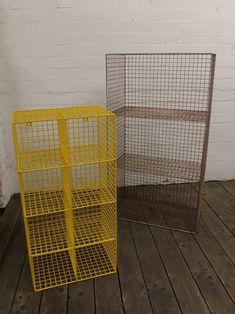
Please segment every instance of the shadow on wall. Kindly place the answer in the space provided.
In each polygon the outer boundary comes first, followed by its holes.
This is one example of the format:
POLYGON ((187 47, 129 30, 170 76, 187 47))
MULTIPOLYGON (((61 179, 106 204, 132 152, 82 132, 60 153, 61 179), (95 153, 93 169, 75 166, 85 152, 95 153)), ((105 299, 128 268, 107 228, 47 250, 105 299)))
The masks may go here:
POLYGON ((17 191, 17 182, 15 172, 15 161, 13 152, 13 148, 11 124, 11 114, 15 106, 18 102, 17 98, 17 94, 14 94, 13 85, 17 80, 17 76, 14 57, 11 53, 11 47, 6 39, 10 37, 6 18, 0 10, 0 21, 2 22, 0 30, 0 36, 1 40, 0 45, 0 71, 1 75, 0 80, 0 91, 1 95, 0 110, 0 208, 4 208, 7 204, 12 194, 17 191))

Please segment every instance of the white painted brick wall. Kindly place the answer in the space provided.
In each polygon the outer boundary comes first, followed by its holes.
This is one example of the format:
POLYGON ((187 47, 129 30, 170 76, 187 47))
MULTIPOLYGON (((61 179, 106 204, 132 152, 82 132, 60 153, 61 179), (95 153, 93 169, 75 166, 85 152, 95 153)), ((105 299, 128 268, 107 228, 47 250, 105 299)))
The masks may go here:
POLYGON ((18 190, 15 169, 11 131, 11 111, 20 109, 83 104, 95 102, 105 103, 105 53, 116 52, 213 52, 217 54, 217 59, 210 139, 206 177, 208 179, 228 179, 235 178, 235 19, 235 4, 234 0, 125 0, 16 0, 1 0, 0 13, 0 126, 0 178, 2 185, 0 189, 1 199, 0 206, 5 205, 12 193, 18 190))

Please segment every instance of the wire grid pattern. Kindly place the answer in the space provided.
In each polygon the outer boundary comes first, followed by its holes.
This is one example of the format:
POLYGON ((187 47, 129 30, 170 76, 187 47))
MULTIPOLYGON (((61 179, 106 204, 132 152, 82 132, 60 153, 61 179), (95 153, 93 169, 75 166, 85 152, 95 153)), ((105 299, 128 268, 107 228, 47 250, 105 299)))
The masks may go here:
POLYGON ((79 119, 72 119, 68 120, 69 148, 70 149, 69 160, 70 164, 74 165, 88 163, 101 160, 105 161, 110 160, 115 160, 115 134, 113 131, 113 126, 115 123, 115 116, 111 116, 107 119, 105 115, 104 117, 95 117, 86 121, 79 119), (109 139, 109 143, 107 146, 107 139, 109 139), (81 145, 84 149, 80 150, 81 145), (102 138, 102 141, 99 141, 99 138, 102 138))
POLYGON ((52 121, 59 120, 64 120, 78 118, 87 118, 91 117, 108 116, 113 114, 98 105, 91 105, 89 106, 81 106, 73 107, 57 108, 43 109, 29 110, 25 110, 13 112, 12 120, 13 124, 27 123, 29 127, 32 122, 52 121))
POLYGON ((125 55, 112 55, 112 57, 106 54, 106 90, 107 104, 110 108, 110 109, 116 113, 117 143, 117 157, 118 161, 117 166, 117 174, 118 186, 124 186, 124 167, 123 165, 124 161, 123 157, 125 152, 125 118, 124 114, 119 114, 120 111, 125 110, 125 59, 125 55))
POLYGON ((14 141, 26 234, 32 277, 35 290, 41 290, 84 279, 114 272, 116 263, 114 257, 117 249, 116 236, 116 122, 114 114, 98 106, 84 106, 75 108, 66 108, 17 112, 13 114, 13 129, 14 141), (90 264, 91 270, 86 268, 90 264), (87 264, 82 266, 81 261, 87 264))
POLYGON ((117 256, 115 248, 115 242, 110 241, 105 243, 99 244, 92 246, 88 246, 80 248, 76 250, 76 254, 78 270, 78 276, 79 280, 83 280, 88 278, 92 278, 101 276, 105 274, 110 274, 115 272, 117 256))
POLYGON ((64 201, 64 194, 62 190, 60 191, 45 191, 25 192, 23 195, 21 192, 21 199, 24 206, 23 210, 24 212, 25 217, 29 217, 47 214, 49 213, 58 212, 64 211, 65 206, 64 201))
POLYGON ((77 167, 71 167, 71 177, 73 192, 73 201, 74 207, 86 207, 91 205, 95 205, 103 203, 111 202, 115 201, 116 195, 115 185, 116 177, 115 162, 113 161, 104 163, 94 164, 85 165, 77 167))
POLYGON ((73 268, 69 253, 68 251, 61 251, 61 252, 50 254, 44 255, 40 255, 32 258, 32 263, 31 270, 33 278, 35 291, 38 291, 62 285, 76 281, 76 277, 73 268))
POLYGON ((82 246, 86 246, 91 243, 99 243, 106 242, 111 239, 115 240, 116 236, 116 207, 115 203, 106 204, 82 209, 78 209, 74 211, 75 229, 75 245, 80 247, 82 246))
POLYGON ((29 233, 29 239, 30 245, 29 247, 30 251, 30 255, 39 255, 45 253, 63 250, 64 249, 68 249, 69 245, 67 240, 66 221, 64 212, 60 213, 44 215, 34 217, 30 217, 27 221, 27 226, 29 233))
MULTIPOLYGON (((114 202, 116 198, 116 192, 115 187, 116 175, 115 171, 116 165, 115 161, 103 162, 92 164, 88 164, 77 166, 71 166, 69 169, 69 177, 71 178, 72 208, 76 208, 87 207, 91 205, 96 205, 104 203, 114 202)), ((25 216, 27 217, 44 214, 55 212, 71 208, 66 205, 66 196, 63 190, 63 184, 61 168, 57 168, 55 169, 51 169, 21 173, 21 179, 24 187, 24 191, 21 196, 23 200, 25 216)))
MULTIPOLYGON (((14 123, 18 146, 17 163, 18 171, 23 172, 69 166, 102 161, 115 160, 115 153, 116 149, 115 144, 115 134, 113 126, 115 125, 115 116, 112 114, 101 115, 105 109, 102 108, 99 116, 95 105, 94 110, 98 116, 90 117, 83 117, 71 119, 70 115, 68 120, 61 120, 63 119, 49 121, 23 122, 18 122, 14 123), (66 126, 63 125, 63 121, 66 121, 66 126), (107 138, 111 142, 107 143, 107 138)), ((17 113, 15 113, 12 120, 17 121, 17 113)), ((21 116, 18 121, 23 121, 21 116)), ((78 111, 73 110, 74 114, 78 111)))
POLYGON ((115 273, 116 269, 116 259, 117 259, 115 247, 116 246, 115 241, 102 244, 98 244, 93 246, 83 247, 76 250, 76 259, 77 277, 74 273, 70 257, 69 251, 64 251, 46 255, 40 255, 33 258, 33 267, 35 279, 35 290, 38 291, 59 286, 78 281, 97 277, 109 274, 115 273))
POLYGON ((163 54, 110 54, 106 55, 107 87, 107 105, 109 110, 113 111, 122 122, 117 129, 118 137, 123 138, 118 141, 118 156, 119 215, 123 218, 165 226, 170 228, 195 231, 198 219, 200 201, 204 177, 211 106, 215 60, 215 55, 203 53, 193 53, 163 54), (197 189, 193 188, 192 183, 197 184, 197 189))

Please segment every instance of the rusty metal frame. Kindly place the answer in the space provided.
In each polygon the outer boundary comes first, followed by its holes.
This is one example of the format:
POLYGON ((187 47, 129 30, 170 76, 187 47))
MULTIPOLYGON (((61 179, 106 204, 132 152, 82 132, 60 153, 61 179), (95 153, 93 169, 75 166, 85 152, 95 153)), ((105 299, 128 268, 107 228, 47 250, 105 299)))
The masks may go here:
POLYGON ((207 153, 215 64, 215 54, 203 53, 129 53, 125 54, 106 54, 106 86, 107 108, 117 114, 119 198, 119 217, 125 219, 184 231, 195 232, 199 222, 207 153), (192 147, 193 141, 198 146, 192 147))

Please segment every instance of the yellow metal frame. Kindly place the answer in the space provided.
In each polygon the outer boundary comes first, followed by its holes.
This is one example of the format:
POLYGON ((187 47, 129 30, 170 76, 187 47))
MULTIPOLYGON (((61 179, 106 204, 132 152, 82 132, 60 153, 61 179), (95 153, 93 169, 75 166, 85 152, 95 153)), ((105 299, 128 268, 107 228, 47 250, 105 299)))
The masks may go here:
POLYGON ((116 164, 116 115, 99 106, 82 106, 53 109, 29 110, 14 112, 12 118, 13 134, 20 191, 30 265, 34 289, 38 291, 78 281, 96 277, 116 272, 117 258, 117 225, 116 164))

